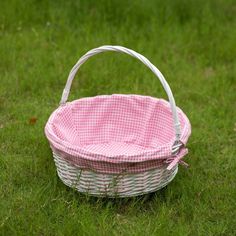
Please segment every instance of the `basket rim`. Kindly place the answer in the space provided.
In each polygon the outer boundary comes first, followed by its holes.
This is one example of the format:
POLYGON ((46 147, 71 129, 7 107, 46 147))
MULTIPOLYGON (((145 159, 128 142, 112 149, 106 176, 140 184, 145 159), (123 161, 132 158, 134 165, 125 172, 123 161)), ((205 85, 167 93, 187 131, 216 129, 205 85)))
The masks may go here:
MULTIPOLYGON (((164 99, 160 98, 156 98, 151 96, 135 94, 108 94, 106 95, 99 95, 88 97, 83 97, 66 103, 60 106, 55 110, 51 114, 45 126, 45 134, 50 143, 50 145, 60 151, 63 150, 63 152, 67 153, 71 156, 78 156, 84 158, 88 160, 99 160, 96 158, 100 157, 104 159, 109 162, 117 163, 130 162, 140 162, 139 157, 145 156, 145 161, 156 159, 160 159, 167 158, 172 156, 171 149, 174 142, 175 138, 169 142, 163 145, 161 145, 154 149, 145 150, 135 153, 137 154, 124 155, 126 154, 118 155, 112 155, 114 156, 99 154, 93 151, 89 151, 82 147, 80 147, 80 151, 75 150, 75 146, 70 143, 63 140, 63 141, 55 135, 51 129, 51 126, 53 122, 54 117, 66 106, 71 106, 78 102, 78 101, 87 99, 92 100, 96 98, 109 98, 113 96, 133 97, 137 97, 148 98, 160 102, 166 106, 170 108, 170 103, 164 99), (119 160, 122 156, 122 161, 117 161, 118 158, 119 160)), ((188 118, 182 110, 177 106, 177 113, 182 116, 184 120, 184 127, 181 134, 180 140, 185 146, 191 133, 191 125, 188 118)))

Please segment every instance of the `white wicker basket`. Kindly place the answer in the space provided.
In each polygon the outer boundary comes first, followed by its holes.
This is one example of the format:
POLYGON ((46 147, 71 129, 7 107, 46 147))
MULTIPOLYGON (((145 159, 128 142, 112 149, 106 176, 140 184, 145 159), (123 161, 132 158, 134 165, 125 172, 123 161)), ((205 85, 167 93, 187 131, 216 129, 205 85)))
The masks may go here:
MULTIPOLYGON (((137 173, 133 173, 121 172, 120 174, 102 173, 93 169, 86 168, 82 168, 74 163, 72 163, 62 155, 55 151, 51 144, 58 175, 65 185, 76 189, 80 192, 95 196, 112 197, 128 197, 140 195, 156 191, 167 185, 176 176, 178 169, 178 160, 173 164, 171 168, 167 168, 169 165, 165 159, 160 160, 161 164, 157 168, 149 169, 149 170, 137 173)), ((83 56, 80 59, 72 69, 68 78, 66 86, 63 92, 60 104, 63 106, 65 105, 68 97, 71 85, 76 73, 82 64, 90 57, 104 51, 116 51, 128 54, 144 63, 159 79, 168 96, 172 113, 174 125, 173 125, 175 132, 175 142, 173 142, 172 151, 172 160, 173 160, 185 143, 181 140, 181 126, 179 120, 178 113, 180 109, 176 108, 175 101, 170 88, 160 71, 147 59, 143 56, 129 49, 118 46, 103 46, 89 51, 83 56)), ((50 136, 48 131, 47 124, 45 129, 47 136, 50 142, 50 136)), ((189 135, 190 135, 190 131, 188 132, 185 138, 186 143, 189 135)), ((52 120, 51 116, 48 123, 52 120)), ((186 122, 189 122, 186 116, 186 122)))

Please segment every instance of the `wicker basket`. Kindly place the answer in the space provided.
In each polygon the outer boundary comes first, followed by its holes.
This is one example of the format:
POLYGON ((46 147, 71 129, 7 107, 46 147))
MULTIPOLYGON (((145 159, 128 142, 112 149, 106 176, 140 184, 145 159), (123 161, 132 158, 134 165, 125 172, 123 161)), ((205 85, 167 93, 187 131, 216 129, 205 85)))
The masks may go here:
POLYGON ((119 197, 130 197, 153 192, 167 185, 175 176, 178 170, 178 164, 187 153, 186 143, 191 133, 191 127, 188 119, 181 109, 176 107, 170 87, 161 73, 148 59, 132 50, 119 46, 104 46, 90 50, 80 59, 72 69, 69 75, 66 86, 63 92, 60 105, 51 115, 45 127, 45 133, 51 146, 59 178, 68 186, 76 189, 80 192, 96 196, 119 197), (80 66, 90 57, 104 51, 114 51, 126 53, 136 58, 145 64, 159 79, 169 98, 169 102, 147 96, 133 95, 105 95, 88 98, 84 98, 66 103, 72 82, 80 66))

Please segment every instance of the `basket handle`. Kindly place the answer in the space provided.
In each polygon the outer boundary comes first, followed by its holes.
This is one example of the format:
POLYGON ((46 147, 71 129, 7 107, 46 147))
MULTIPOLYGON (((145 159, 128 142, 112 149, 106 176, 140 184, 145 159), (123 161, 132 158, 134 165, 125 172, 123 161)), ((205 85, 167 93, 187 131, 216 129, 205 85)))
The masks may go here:
POLYGON ((146 65, 157 77, 160 81, 165 91, 166 92, 170 103, 173 116, 176 139, 172 151, 172 153, 177 153, 175 152, 179 150, 179 141, 181 134, 181 128, 174 98, 171 90, 167 82, 161 72, 146 58, 140 54, 130 49, 120 46, 115 46, 105 45, 107 46, 103 46, 96 48, 95 48, 89 51, 79 59, 70 72, 69 76, 68 77, 66 85, 63 91, 61 99, 60 104, 65 104, 68 98, 72 82, 77 72, 80 67, 88 58, 92 57, 92 56, 105 51, 115 51, 125 53, 131 56, 136 58, 146 65))

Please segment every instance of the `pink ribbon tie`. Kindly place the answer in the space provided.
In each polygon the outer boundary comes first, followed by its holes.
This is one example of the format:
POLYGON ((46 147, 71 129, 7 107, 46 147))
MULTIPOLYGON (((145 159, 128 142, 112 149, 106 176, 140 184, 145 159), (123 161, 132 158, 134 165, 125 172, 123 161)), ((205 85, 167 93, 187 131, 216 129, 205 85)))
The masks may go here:
POLYGON ((172 157, 167 159, 166 162, 167 163, 171 163, 167 166, 167 170, 171 170, 177 163, 181 164, 185 167, 186 167, 190 166, 185 162, 182 160, 183 156, 178 156, 176 157, 172 157))

